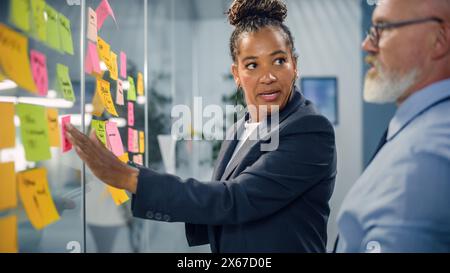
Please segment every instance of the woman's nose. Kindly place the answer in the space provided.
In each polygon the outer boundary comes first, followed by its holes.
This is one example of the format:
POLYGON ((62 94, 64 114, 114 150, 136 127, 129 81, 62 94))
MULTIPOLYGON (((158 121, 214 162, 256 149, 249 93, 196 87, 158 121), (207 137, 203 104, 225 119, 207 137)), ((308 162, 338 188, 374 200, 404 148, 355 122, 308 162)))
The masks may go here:
POLYGON ((266 73, 261 77, 261 83, 268 84, 269 84, 277 80, 276 76, 272 73, 270 71, 266 73))

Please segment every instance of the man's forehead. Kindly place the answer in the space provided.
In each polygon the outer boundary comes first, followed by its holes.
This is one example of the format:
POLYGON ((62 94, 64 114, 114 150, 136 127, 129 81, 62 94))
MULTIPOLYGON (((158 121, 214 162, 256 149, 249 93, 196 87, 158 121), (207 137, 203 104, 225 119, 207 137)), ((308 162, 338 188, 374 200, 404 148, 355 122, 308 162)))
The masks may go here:
POLYGON ((384 21, 388 20, 393 21, 397 20, 410 19, 416 16, 420 16, 422 12, 422 7, 424 3, 423 1, 430 1, 428 0, 379 0, 376 8, 373 14, 373 18, 372 18, 374 22, 384 21))

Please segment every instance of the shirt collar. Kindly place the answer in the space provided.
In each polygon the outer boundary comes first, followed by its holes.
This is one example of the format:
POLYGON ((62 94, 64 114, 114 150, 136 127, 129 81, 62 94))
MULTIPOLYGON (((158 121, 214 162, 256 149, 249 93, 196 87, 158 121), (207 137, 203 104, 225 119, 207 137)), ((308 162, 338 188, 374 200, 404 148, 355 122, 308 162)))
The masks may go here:
POLYGON ((442 100, 450 97, 450 77, 449 79, 443 80, 430 85, 419 91, 415 93, 409 98, 397 109, 396 113, 390 123, 387 138, 388 141, 395 137, 395 136, 413 120, 418 116, 427 110, 435 104, 442 100))

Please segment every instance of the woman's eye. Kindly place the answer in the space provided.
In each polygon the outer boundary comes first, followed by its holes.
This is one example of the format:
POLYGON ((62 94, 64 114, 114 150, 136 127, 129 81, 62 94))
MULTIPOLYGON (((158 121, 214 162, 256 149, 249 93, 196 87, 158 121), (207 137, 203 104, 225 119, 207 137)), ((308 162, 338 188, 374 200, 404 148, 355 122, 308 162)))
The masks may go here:
POLYGON ((246 67, 247 69, 252 70, 256 68, 256 64, 254 63, 249 63, 251 64, 247 64, 246 67))
POLYGON ((279 58, 275 60, 275 64, 277 65, 281 65, 285 63, 286 63, 286 59, 284 58, 279 58))

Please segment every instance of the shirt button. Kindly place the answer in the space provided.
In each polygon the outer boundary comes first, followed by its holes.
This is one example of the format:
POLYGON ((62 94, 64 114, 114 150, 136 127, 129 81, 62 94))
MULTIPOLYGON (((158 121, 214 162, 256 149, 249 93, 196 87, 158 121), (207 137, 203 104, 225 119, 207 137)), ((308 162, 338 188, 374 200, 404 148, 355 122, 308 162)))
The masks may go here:
POLYGON ((153 212, 151 211, 147 211, 146 216, 148 219, 152 219, 154 216, 153 212))
POLYGON ((161 221, 162 217, 161 213, 157 212, 156 214, 155 212, 155 219, 159 221, 160 219, 161 221))
POLYGON ((170 220, 170 216, 166 214, 163 216, 163 220, 167 222, 171 221, 170 220))

